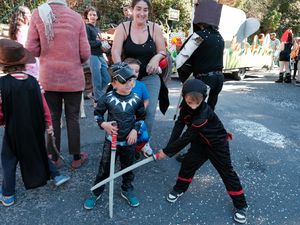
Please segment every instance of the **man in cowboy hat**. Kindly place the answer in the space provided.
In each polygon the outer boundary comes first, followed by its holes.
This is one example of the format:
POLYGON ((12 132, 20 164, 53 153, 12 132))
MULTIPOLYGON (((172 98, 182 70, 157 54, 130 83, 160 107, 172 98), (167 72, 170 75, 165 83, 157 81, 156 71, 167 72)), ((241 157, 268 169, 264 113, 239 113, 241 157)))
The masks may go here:
POLYGON ((57 187, 71 178, 60 175, 55 166, 51 164, 46 152, 44 133, 46 128, 49 134, 53 133, 51 117, 49 110, 38 83, 34 77, 20 71, 25 71, 25 64, 34 63, 35 59, 30 52, 23 47, 23 45, 12 40, 6 39, 0 39, 0 70, 7 75, 0 78, 0 124, 5 125, 5 129, 1 154, 1 159, 3 171, 3 178, 0 196, 0 202, 5 206, 13 205, 15 200, 16 170, 17 164, 19 163, 24 184, 26 189, 30 189, 45 185, 51 176, 54 180, 54 183, 57 187))

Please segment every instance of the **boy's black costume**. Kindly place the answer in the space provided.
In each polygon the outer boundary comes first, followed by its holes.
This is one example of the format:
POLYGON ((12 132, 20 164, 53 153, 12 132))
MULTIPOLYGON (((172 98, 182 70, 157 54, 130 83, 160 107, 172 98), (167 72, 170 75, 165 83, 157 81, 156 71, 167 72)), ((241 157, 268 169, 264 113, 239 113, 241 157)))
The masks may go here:
MULTIPOLYGON (((119 157, 121 164, 121 170, 133 164, 135 160, 135 145, 128 145, 126 138, 132 129, 134 129, 138 132, 145 117, 145 110, 143 102, 137 95, 132 92, 128 95, 120 95, 115 90, 109 92, 105 95, 100 98, 94 112, 95 118, 99 126, 104 122, 104 113, 108 111, 107 121, 116 121, 118 128, 117 147, 118 145, 117 154, 119 157)), ((102 158, 99 167, 98 173, 96 177, 95 184, 96 184, 105 179, 109 176, 110 168, 111 144, 111 135, 106 135, 106 136, 103 148, 102 158)), ((133 187, 132 182, 134 178, 134 173, 131 171, 123 175, 123 182, 121 187, 123 191, 132 191, 133 187)), ((94 196, 99 196, 104 190, 104 186, 102 186, 92 192, 96 195, 94 196)))
MULTIPOLYGON (((0 79, 0 92, 1 94, 3 111, 5 116, 5 129, 1 153, 5 180, 15 180, 16 168, 18 162, 20 163, 20 167, 23 180, 26 189, 35 188, 46 184, 50 176, 48 164, 48 158, 46 152, 44 132, 45 134, 45 127, 44 110, 42 101, 41 92, 38 82, 34 77, 28 75, 28 78, 24 80, 18 80, 10 75, 8 74, 0 79), (7 167, 9 170, 5 171, 7 167)), ((14 187, 9 187, 10 190, 14 190, 14 187)), ((9 185, 5 183, 2 185, 9 185)), ((14 193, 10 193, 12 196, 14 193)))
MULTIPOLYGON (((196 171, 209 159, 220 175, 226 187, 228 193, 232 199, 234 206, 238 209, 248 207, 244 196, 244 192, 237 175, 233 168, 231 163, 228 139, 228 134, 222 123, 212 109, 208 106, 206 102, 202 101, 201 105, 195 110, 191 109, 184 100, 181 105, 180 114, 175 124, 169 141, 163 152, 170 157, 176 154, 187 145, 191 143, 191 146, 184 158, 178 176, 176 184, 173 189, 179 193, 185 192, 188 188, 196 171), (186 131, 181 135, 183 128, 187 125, 186 131)), ((195 91, 201 93, 206 97, 206 87, 204 83, 198 80, 189 80, 183 85, 183 98, 187 93, 195 91)))

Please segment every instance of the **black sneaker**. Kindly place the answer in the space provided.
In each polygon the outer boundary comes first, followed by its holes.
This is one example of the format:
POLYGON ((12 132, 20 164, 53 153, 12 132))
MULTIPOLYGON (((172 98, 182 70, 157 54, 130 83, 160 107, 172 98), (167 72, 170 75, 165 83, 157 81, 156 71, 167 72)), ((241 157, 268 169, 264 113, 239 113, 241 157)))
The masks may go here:
POLYGON ((171 202, 172 203, 176 202, 178 198, 184 194, 184 192, 182 192, 180 193, 173 190, 172 190, 167 197, 167 201, 171 202))
POLYGON ((239 209, 235 208, 234 213, 234 217, 233 217, 235 221, 242 224, 246 223, 246 214, 247 208, 245 208, 239 209))

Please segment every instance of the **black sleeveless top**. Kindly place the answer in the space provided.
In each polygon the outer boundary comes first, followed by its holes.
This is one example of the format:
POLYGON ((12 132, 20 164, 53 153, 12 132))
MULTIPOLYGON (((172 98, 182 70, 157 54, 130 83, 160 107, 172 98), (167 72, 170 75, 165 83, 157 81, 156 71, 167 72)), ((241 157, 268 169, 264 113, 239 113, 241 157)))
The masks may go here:
POLYGON ((284 46, 284 50, 281 51, 279 57, 279 61, 283 61, 287 62, 290 61, 290 57, 291 51, 293 44, 294 43, 289 42, 287 43, 285 43, 284 46))
POLYGON ((139 74, 139 79, 148 75, 146 71, 146 67, 149 62, 151 59, 156 53, 156 46, 153 39, 150 34, 149 25, 147 23, 148 37, 145 43, 141 44, 137 44, 132 41, 131 36, 131 26, 132 22, 130 22, 129 27, 129 32, 127 37, 123 44, 123 51, 125 58, 133 58, 137 59, 141 62, 139 74))

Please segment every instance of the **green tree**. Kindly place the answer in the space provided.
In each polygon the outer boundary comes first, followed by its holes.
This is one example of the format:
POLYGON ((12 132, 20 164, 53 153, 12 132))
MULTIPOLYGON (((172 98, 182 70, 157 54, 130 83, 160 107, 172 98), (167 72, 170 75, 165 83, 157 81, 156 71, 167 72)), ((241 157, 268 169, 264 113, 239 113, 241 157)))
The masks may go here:
POLYGON ((10 17, 13 11, 19 6, 24 5, 31 9, 35 8, 40 4, 44 2, 44 0, 9 0, 11 1, 4 0, 0 0, 0 9, 1 7, 0 14, 0 23, 8 23, 10 17))
POLYGON ((262 25, 264 28, 266 32, 272 32, 277 31, 280 25, 281 16, 282 14, 276 10, 274 9, 267 12, 267 13, 262 20, 262 25))
POLYGON ((169 26, 173 28, 175 30, 181 30, 186 31, 188 30, 190 26, 191 18, 192 5, 191 0, 180 0, 182 1, 174 0, 153 0, 152 3, 153 7, 152 14, 152 19, 156 22, 165 26, 165 27, 169 26), (168 11, 170 8, 175 9, 180 11, 180 17, 179 21, 168 21, 168 11))
POLYGON ((258 18, 261 22, 261 32, 267 32, 272 31, 276 32, 280 35, 289 27, 291 27, 296 35, 300 35, 300 20, 299 16, 300 8, 300 0, 291 0, 287 1, 277 0, 236 0, 235 7, 239 8, 246 12, 248 17, 253 17, 258 18))

